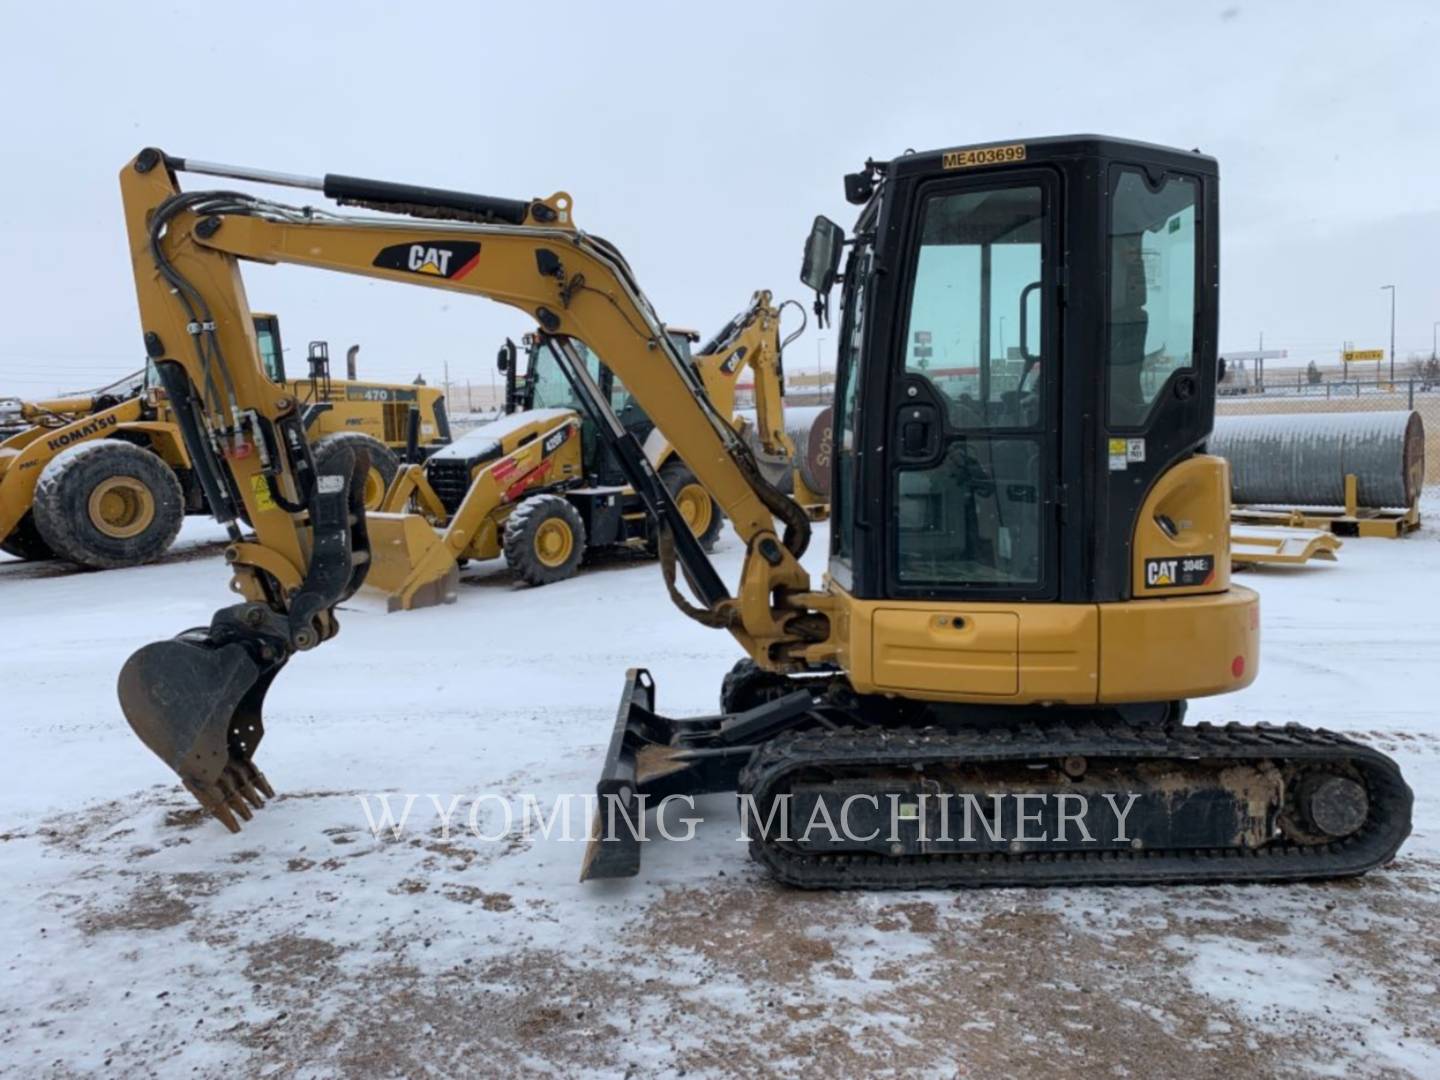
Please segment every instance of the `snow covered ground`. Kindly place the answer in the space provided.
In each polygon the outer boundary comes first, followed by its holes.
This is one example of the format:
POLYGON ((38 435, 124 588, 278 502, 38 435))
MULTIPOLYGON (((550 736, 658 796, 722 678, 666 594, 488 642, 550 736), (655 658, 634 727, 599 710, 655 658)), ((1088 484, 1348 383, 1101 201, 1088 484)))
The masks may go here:
MULTIPOLYGON (((618 560, 541 591, 517 590, 498 565, 476 568, 451 607, 386 616, 369 603, 351 604, 339 639, 292 662, 271 691, 260 763, 280 795, 236 837, 204 817, 124 725, 112 688, 123 659, 139 645, 202 622, 231 599, 213 525, 193 520, 166 564, 96 575, 0 561, 4 761, 0 798, 0 1072, 35 1075, 87 1072, 284 1076, 554 1073, 1049 1075, 1066 1069, 1124 1075, 1440 1075, 1440 531, 1433 526, 1404 541, 1347 541, 1337 564, 1245 575, 1264 594, 1262 675, 1246 693, 1193 703, 1192 719, 1319 723, 1352 732, 1397 757, 1416 793, 1415 830, 1393 865, 1359 880, 1312 886, 811 895, 771 886, 736 843, 732 800, 714 796, 694 843, 650 844, 640 879, 579 886, 580 843, 505 832, 496 799, 483 802, 478 840, 466 820, 476 795, 555 797, 592 790, 627 665, 649 666, 666 713, 708 712, 736 651, 727 636, 692 625, 670 609, 654 564, 618 560), (357 794, 422 793, 401 836, 373 835, 357 794), (464 798, 447 838, 427 794, 464 798)), ((730 540, 716 560, 733 581, 740 553, 730 540)), ((808 562, 818 570, 827 539, 821 529, 808 562)))

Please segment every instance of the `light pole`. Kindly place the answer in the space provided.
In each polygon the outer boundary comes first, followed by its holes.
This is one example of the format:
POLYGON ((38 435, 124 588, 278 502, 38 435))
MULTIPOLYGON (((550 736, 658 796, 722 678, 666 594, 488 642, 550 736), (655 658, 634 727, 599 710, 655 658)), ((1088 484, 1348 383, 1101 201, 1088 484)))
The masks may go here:
POLYGON ((1437 359, 1437 331, 1440 331, 1440 321, 1437 321, 1432 324, 1432 362, 1437 359))
POLYGON ((1389 290, 1391 302, 1390 327, 1390 383, 1394 385, 1395 371, 1395 286, 1392 284, 1381 287, 1382 291, 1389 290))

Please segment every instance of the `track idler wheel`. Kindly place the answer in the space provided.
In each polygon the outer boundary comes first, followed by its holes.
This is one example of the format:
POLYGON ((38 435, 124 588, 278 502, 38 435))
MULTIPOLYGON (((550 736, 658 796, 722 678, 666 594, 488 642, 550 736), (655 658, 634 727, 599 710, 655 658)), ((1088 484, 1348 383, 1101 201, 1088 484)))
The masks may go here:
POLYGON ((234 833, 275 793, 251 759, 263 735, 261 710, 266 690, 289 654, 275 645, 256 641, 218 641, 209 629, 187 631, 172 640, 148 644, 129 658, 119 675, 118 689, 122 710, 138 738, 179 776, 196 801, 234 833))
POLYGON ((1369 800, 1363 784, 1344 776, 1319 773, 1306 776, 1299 785, 1296 800, 1303 821, 1308 830, 1323 837, 1339 839, 1353 834, 1365 824, 1369 811, 1369 800))

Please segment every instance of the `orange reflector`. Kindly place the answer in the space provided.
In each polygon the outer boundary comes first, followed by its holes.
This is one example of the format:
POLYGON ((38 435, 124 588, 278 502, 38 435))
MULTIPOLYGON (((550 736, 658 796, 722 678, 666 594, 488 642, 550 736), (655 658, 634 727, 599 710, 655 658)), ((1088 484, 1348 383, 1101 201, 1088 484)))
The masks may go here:
POLYGON ((1244 657, 1238 654, 1233 660, 1231 665, 1232 675, 1237 679, 1243 677, 1246 665, 1244 657))

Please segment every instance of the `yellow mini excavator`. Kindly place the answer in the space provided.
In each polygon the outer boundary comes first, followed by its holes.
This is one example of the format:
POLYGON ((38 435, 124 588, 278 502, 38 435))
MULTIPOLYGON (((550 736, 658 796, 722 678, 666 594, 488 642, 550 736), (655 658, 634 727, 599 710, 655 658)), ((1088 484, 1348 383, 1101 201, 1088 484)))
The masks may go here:
POLYGON ((802 273, 823 318, 835 284, 842 283, 829 566, 818 585, 798 562, 811 533, 807 514, 765 479, 748 448, 674 345, 616 247, 575 227, 570 196, 515 200, 335 175, 312 179, 141 152, 121 174, 145 346, 178 410, 188 449, 219 519, 250 517, 254 540, 234 528, 227 559, 241 601, 216 613, 210 625, 140 649, 120 672, 120 702, 134 730, 209 811, 234 830, 273 792, 255 764, 265 691, 288 659, 337 633, 335 606, 362 583, 390 523, 368 522, 360 494, 364 454, 316 469, 293 395, 264 377, 238 271, 242 260, 293 263, 488 297, 531 316, 660 529, 661 569, 673 601, 692 619, 730 632, 747 655, 725 681, 719 714, 675 720, 658 713, 651 676, 631 671, 597 786, 599 803, 582 877, 635 874, 647 803, 671 795, 738 790, 753 856, 783 881, 805 887, 1280 881, 1359 874, 1390 859, 1409 832, 1412 794, 1388 757, 1339 735, 1301 727, 1183 725, 1185 699, 1240 690, 1254 680, 1259 660, 1259 598, 1229 580, 1227 464, 1203 452, 1214 413, 1219 240, 1217 163, 1199 154, 1090 135, 912 152, 846 176, 846 196, 861 209, 852 234, 819 217, 807 241, 802 273), (601 355, 724 511, 746 549, 735 592, 721 581, 642 448, 598 391, 576 341, 601 355), (314 189, 369 216, 293 207, 230 189, 181 191, 182 171, 314 189))
MULTIPOLYGON (((148 367, 91 393, 40 400, 0 399, 0 550, 29 561, 58 557, 92 570, 138 565, 161 556, 172 544, 186 514, 208 513, 208 505, 164 392, 148 367)), ((401 467, 401 452, 413 461, 451 440, 442 391, 426 387, 330 377, 327 343, 310 342, 306 377, 287 377, 277 316, 255 313, 252 322, 261 361, 267 376, 294 396, 320 467, 343 446, 365 448, 371 463, 364 482, 367 508, 378 508, 385 489, 401 467)))
MULTIPOLYGON (((457 560, 505 558, 513 572, 530 586, 548 584, 574 576, 588 551, 618 547, 657 548, 653 519, 588 415, 581 392, 538 335, 527 335, 523 375, 515 343, 507 341, 497 360, 506 377, 506 415, 471 430, 420 464, 404 468, 378 507, 397 543, 372 541, 372 565, 365 584, 386 593, 391 610, 408 609, 454 598, 457 560), (406 512, 419 513, 435 530, 426 530, 415 518, 399 519, 406 512)), ((821 503, 791 464, 795 450, 784 428, 782 353, 803 327, 781 342, 781 313, 766 290, 692 356, 693 332, 666 328, 671 344, 695 369, 711 401, 722 415, 734 414, 735 385, 742 371, 752 371, 757 390, 753 442, 771 470, 794 471, 796 500, 810 507, 821 503)), ((723 517, 718 506, 637 401, 596 354, 577 344, 589 375, 627 433, 639 442, 686 522, 707 551, 722 529, 723 517)), ((381 515, 371 515, 372 531, 381 525, 381 515)), ((736 418, 737 431, 749 422, 736 418)))

